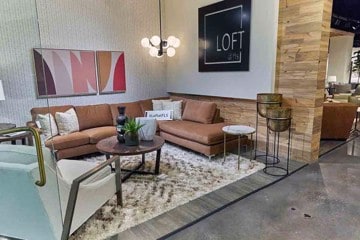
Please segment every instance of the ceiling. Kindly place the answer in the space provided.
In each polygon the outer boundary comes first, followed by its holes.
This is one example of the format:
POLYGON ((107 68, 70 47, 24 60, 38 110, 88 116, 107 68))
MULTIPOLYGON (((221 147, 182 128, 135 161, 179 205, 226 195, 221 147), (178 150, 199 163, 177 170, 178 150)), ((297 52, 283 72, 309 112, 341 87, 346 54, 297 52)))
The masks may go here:
POLYGON ((333 0, 333 7, 331 23, 331 27, 333 28, 355 33, 354 47, 360 47, 360 0, 333 0))

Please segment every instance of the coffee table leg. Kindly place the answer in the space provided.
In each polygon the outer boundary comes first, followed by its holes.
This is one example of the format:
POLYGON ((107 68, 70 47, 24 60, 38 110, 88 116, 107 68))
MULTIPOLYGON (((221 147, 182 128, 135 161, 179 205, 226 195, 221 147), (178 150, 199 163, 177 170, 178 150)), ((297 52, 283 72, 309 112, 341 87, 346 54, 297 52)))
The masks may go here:
POLYGON ((161 148, 157 150, 156 157, 155 173, 155 175, 158 175, 159 174, 160 164, 161 148))
POLYGON ((117 160, 115 160, 115 171, 116 189, 117 201, 117 205, 123 206, 122 191, 121 174, 120 160, 120 156, 119 155, 117 160))
POLYGON ((145 164, 145 154, 142 154, 142 164, 145 164))

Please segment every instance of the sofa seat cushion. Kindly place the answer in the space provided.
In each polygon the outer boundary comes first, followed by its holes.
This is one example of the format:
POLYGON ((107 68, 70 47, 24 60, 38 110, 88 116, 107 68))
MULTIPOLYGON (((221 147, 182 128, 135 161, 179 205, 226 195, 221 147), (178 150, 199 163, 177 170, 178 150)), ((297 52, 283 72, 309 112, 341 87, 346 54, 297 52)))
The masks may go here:
POLYGON ((75 132, 73 133, 61 136, 55 136, 44 143, 48 147, 52 147, 53 144, 55 150, 59 150, 69 148, 85 145, 90 143, 90 139, 88 135, 81 132, 75 132))
MULTIPOLYGON (((209 124, 205 124, 188 121, 160 121, 159 124, 160 131, 163 131, 170 134, 186 139, 207 145, 211 145, 215 144, 222 143, 224 139, 224 134, 222 128, 227 124, 223 123, 209 124)), ((228 140, 237 136, 235 136, 228 135, 227 138, 228 140)))
POLYGON ((100 127, 88 129, 81 131, 81 133, 85 134, 89 137, 91 145, 92 144, 94 144, 105 138, 113 136, 117 134, 116 128, 113 126, 106 126, 104 127, 100 127))

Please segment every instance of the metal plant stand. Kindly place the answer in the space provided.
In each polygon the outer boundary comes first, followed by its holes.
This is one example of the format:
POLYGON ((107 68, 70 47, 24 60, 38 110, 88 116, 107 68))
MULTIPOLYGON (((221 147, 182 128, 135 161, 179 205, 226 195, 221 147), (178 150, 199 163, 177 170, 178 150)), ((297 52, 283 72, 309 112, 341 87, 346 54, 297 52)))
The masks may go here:
MULTIPOLYGON (((272 93, 261 93, 257 94, 257 101, 256 105, 257 109, 256 120, 256 124, 255 145, 255 155, 254 159, 256 159, 259 157, 264 157, 267 155, 262 154, 258 154, 258 130, 259 116, 263 118, 266 118, 266 109, 269 107, 281 107, 282 101, 282 94, 272 93)), ((278 163, 280 159, 277 159, 276 163, 278 163)))
POLYGON ((266 147, 266 165, 264 169, 264 173, 274 176, 285 176, 289 174, 290 145, 291 141, 291 108, 275 107, 277 108, 269 108, 267 111, 267 119, 266 117, 267 124, 266 147), (286 160, 286 166, 280 166, 279 161, 279 145, 280 133, 288 131, 287 155, 286 160), (272 155, 270 155, 270 137, 271 131, 273 134, 273 138, 272 155))

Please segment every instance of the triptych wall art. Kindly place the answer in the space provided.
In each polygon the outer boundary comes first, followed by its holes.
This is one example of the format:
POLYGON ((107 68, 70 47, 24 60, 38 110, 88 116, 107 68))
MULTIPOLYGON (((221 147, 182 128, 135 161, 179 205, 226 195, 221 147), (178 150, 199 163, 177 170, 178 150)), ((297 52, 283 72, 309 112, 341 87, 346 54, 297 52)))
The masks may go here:
POLYGON ((85 95, 95 95, 99 92, 101 94, 126 92, 125 65, 124 52, 118 51, 97 51, 54 49, 44 49, 37 48, 33 49, 34 55, 36 75, 37 98, 54 97, 74 96, 85 95))

